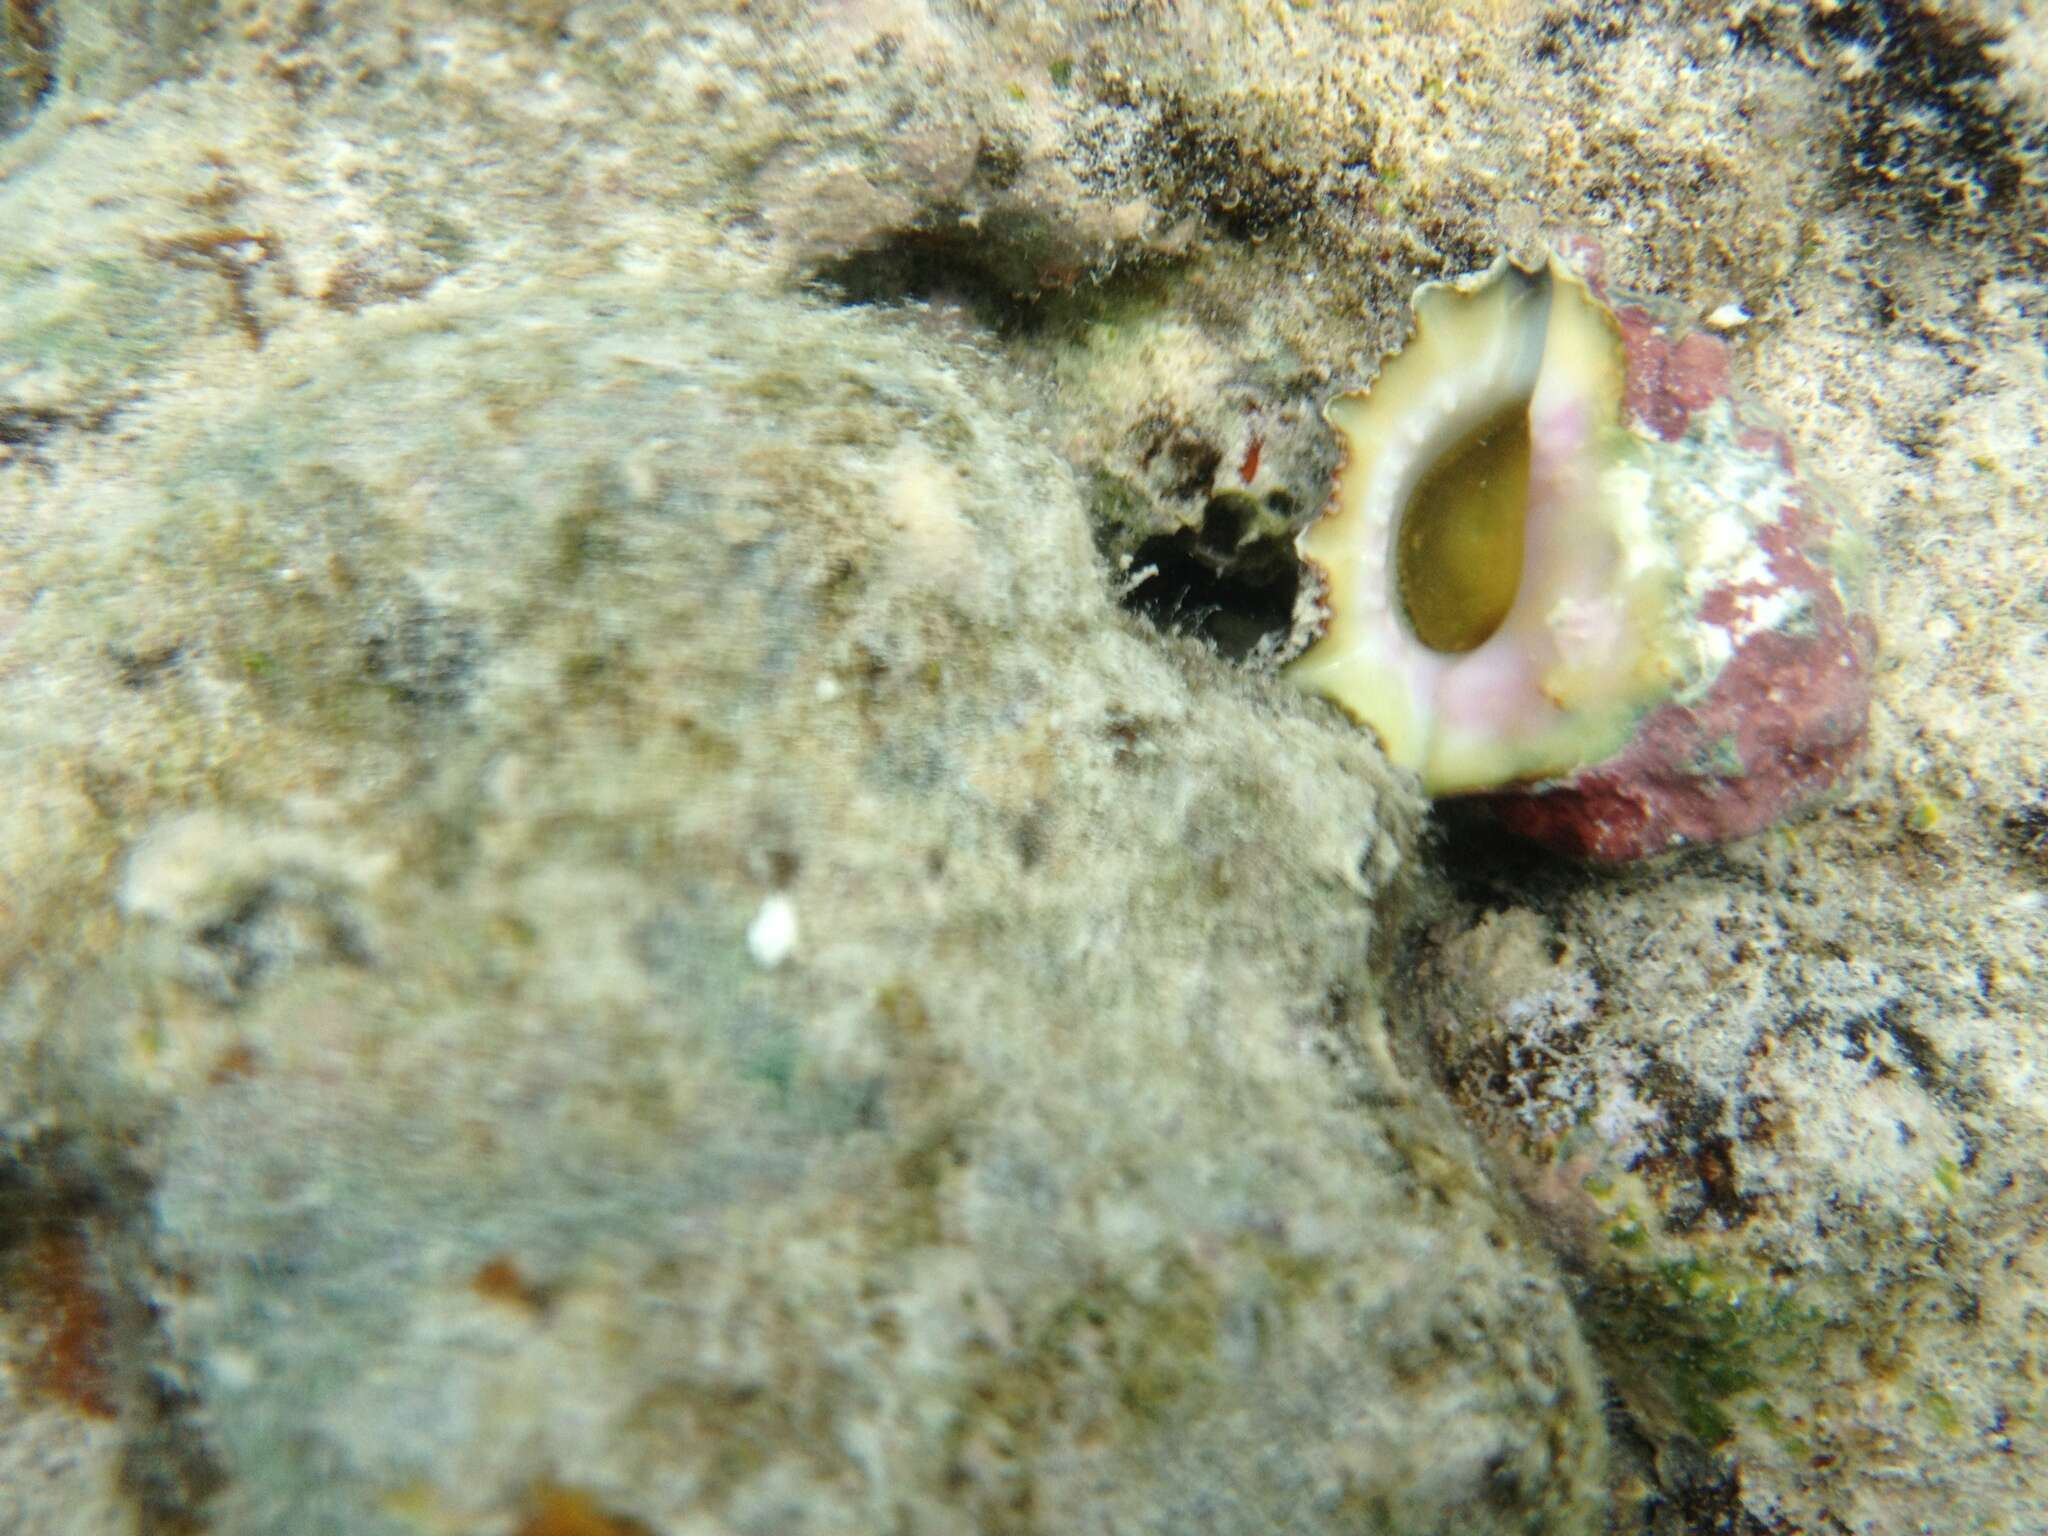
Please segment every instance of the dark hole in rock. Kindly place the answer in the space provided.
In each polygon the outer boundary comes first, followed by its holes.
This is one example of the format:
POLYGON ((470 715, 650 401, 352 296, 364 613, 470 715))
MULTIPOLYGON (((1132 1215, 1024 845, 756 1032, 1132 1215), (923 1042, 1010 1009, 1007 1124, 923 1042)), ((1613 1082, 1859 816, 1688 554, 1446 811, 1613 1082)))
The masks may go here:
POLYGON ((1604 877, 1592 868, 1564 859, 1510 833, 1499 822, 1483 796, 1470 799, 1447 798, 1435 801, 1433 827, 1436 861, 1447 874, 1458 898, 1488 912, 1566 900, 1604 877))
POLYGON ((859 305, 916 301, 964 306, 981 323, 1003 335, 1031 331, 1043 324, 1043 301, 1079 275, 1055 258, 1050 231, 1017 216, 991 215, 979 229, 904 229, 878 244, 822 266, 814 276, 842 302, 859 305))
POLYGON ((1241 497, 1220 495, 1211 499, 1204 508, 1204 517, 1199 532, 1198 548, 1220 559, 1230 558, 1246 541, 1256 509, 1241 497))
POLYGON ((1251 536, 1257 506, 1242 496, 1222 495, 1209 500, 1201 525, 1148 539, 1134 551, 1132 573, 1151 567, 1154 572, 1128 592, 1125 605, 1165 630, 1198 636, 1232 659, 1243 659, 1266 641, 1284 636, 1292 625, 1301 567, 1286 536, 1251 536))
POLYGON ((914 301, 966 309, 979 324, 1004 337, 1040 335, 1083 325, 1093 318, 1158 303, 1173 259, 1124 252, 1114 261, 1073 232, 1029 209, 999 206, 985 211, 972 225, 961 222, 959 208, 938 208, 931 223, 902 228, 871 245, 815 267, 811 278, 833 301, 853 305, 883 305, 914 301))

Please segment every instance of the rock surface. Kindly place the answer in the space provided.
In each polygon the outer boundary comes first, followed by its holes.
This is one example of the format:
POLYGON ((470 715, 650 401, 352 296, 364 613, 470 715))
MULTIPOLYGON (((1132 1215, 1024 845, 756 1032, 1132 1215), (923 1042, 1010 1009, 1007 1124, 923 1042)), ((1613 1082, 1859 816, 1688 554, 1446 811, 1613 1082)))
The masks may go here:
MULTIPOLYGON (((574 272, 357 307, 310 303, 260 237, 119 236, 156 207, 95 208, 63 145, 10 184, 8 352, 49 426, 1 470, 6 939, 0 1030, 10 1185, 11 1346, 39 1424, 94 1426, 76 1471, 35 1470, 20 1531, 63 1531, 78 1479, 145 1528, 229 1532, 630 1531, 1583 1529, 1603 1494, 1599 1393, 1557 1280, 1516 1228, 1439 1095, 1394 1070, 1376 993, 1419 809, 1362 737, 1116 612, 1069 472, 1027 431, 985 357, 933 336, 930 324, 709 287, 674 269, 574 272), (56 269, 36 240, 84 246, 56 269)), ((175 158, 175 92, 120 125, 175 158)))
POLYGON ((1775 6, 701 4, 43 0, 0 8, 0 1397, 0 1524, 61 1531, 1596 1530, 1603 1472, 1591 1339, 1619 1401, 1613 1531, 2032 1531, 2044 1525, 2037 1375, 2048 774, 2043 698, 2043 17, 2032 3, 1775 6), (1398 338, 1410 289, 1564 225, 1601 239, 1614 283, 1700 315, 1736 304, 1735 376, 1793 423, 1808 466, 1861 501, 1886 592, 1869 767, 1834 807, 1783 835, 1611 876, 1560 874, 1461 830, 1415 845, 1416 803, 1339 720, 1118 614, 1115 602, 1254 658, 1293 606, 1287 539, 1320 499, 1331 454, 1315 410, 1398 338), (1570 1270, 1576 1322, 1430 1075, 1439 1074, 1570 1270))

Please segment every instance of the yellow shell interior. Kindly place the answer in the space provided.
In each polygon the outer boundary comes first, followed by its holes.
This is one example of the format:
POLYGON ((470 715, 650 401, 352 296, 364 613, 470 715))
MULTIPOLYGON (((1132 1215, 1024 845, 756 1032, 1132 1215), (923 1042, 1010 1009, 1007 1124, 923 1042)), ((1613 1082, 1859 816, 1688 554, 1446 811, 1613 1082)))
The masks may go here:
POLYGON ((1521 582, 1530 449, 1526 400, 1507 405, 1471 429, 1427 467, 1410 494, 1396 534, 1396 580, 1405 615, 1418 640, 1435 652, 1468 653, 1493 636, 1508 615, 1521 582))

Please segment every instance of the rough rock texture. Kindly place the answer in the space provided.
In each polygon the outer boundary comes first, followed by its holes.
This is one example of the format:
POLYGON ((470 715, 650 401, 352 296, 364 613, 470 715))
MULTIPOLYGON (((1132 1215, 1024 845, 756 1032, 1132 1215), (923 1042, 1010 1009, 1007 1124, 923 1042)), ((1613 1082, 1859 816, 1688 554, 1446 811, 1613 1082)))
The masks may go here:
MULTIPOLYGON (((1013 419, 985 358, 933 337, 930 323, 709 288, 671 267, 576 273, 355 307, 309 300, 266 231, 144 234, 166 211, 160 164, 126 157, 127 203, 93 193, 64 142, 7 184, 9 383, 42 414, 0 472, 5 942, 0 958, 12 1346, 21 1393, 95 1430, 78 1473, 22 1452, 41 1530, 119 1432, 122 1502, 139 1528, 226 1532, 1263 1530, 1578 1531, 1603 1495, 1600 1396, 1558 1283, 1506 1215, 1440 1096, 1394 1070, 1374 989, 1415 806, 1363 740, 1278 688, 1155 637, 1112 605, 1069 471, 1013 419)), ((173 162, 179 94, 119 127, 173 162)))
MULTIPOLYGON (((1769 1532, 2035 1531, 2048 1519, 2038 1359, 2045 1220, 2039 1063, 2048 1051, 2048 886, 2044 886, 2048 569, 2037 511, 2048 464, 2041 366, 2048 309, 2034 240, 1999 211, 2040 195, 2040 164, 2028 159, 2007 200, 1940 202, 1925 164, 1818 222, 1821 239, 1861 247, 1857 261, 1805 264, 1751 308, 1739 370, 1796 425, 1809 462, 1861 501, 1880 560, 1882 642, 1869 763, 1831 813, 1772 835, 1623 877, 1574 875, 1519 859, 1462 825, 1446 849, 1461 898, 1430 939, 1413 1012, 1453 1093, 1491 1140, 1578 1276, 1588 1328, 1659 1454, 1651 1516, 1680 1531, 1738 1518, 1769 1532)), ((2005 136, 2017 149, 2039 135, 2039 111, 2005 136)), ((1878 76, 1855 87, 1865 103, 1902 84, 1878 76)))
POLYGON ((2045 1125, 2038 1064, 2048 1046, 2041 696, 2044 557, 2028 499, 2048 473, 2038 365, 2048 292, 1993 279, 1981 283, 1968 335, 1955 331, 1931 358, 1924 322, 1853 363, 1867 377, 1833 419, 1860 416, 1862 391, 1888 399, 1926 434, 1882 506, 1890 651, 1879 681, 1874 763, 1831 817, 1627 879, 1585 880, 1513 865, 1471 838, 1462 844, 1473 915, 1444 922, 1419 1013, 1454 1092, 1499 1148, 1587 1284, 1588 1316, 1633 1404, 1668 1442, 1720 1447, 1750 1511, 1774 1530, 2037 1529, 2044 1511, 2036 1332, 2048 1198, 2039 1152, 2045 1125))
POLYGON ((0 1321, 0 1522, 28 1531, 955 1529, 1432 1529, 1587 1529, 1597 1441, 1572 1330, 1423 1079, 1440 1070, 1577 1274, 1579 1314, 1627 1406, 1619 1531, 2038 1531, 2040 1138, 2048 756, 2043 747, 2043 15, 2029 3, 994 5, 936 0, 699 4, 9 0, 0 37, 0 1321), (1740 302, 1735 374, 1794 422, 1807 462, 1863 502, 1888 592, 1870 770, 1828 814, 1781 837, 1605 878, 1512 862, 1461 831, 1404 871, 1436 903, 1406 988, 1384 989, 1385 869, 1413 810, 1336 719, 1119 621, 1090 566, 1091 534, 1132 608, 1253 655, 1292 610, 1288 534, 1320 500, 1331 450, 1314 412, 1399 337, 1409 288, 1562 225, 1602 239, 1615 283, 1697 313, 1740 302), (886 323, 825 307, 921 300, 886 323))

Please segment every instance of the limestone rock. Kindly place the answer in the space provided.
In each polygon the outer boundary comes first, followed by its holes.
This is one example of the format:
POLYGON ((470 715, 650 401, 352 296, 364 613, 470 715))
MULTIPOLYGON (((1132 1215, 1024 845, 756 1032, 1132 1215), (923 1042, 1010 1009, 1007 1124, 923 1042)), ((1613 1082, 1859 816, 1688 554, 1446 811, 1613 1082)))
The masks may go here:
POLYGON ((185 1385, 172 1413, 109 1378, 134 1463, 184 1453, 191 1511, 219 1533, 495 1530, 561 1507, 666 1531, 1061 1530, 1582 1530, 1600 1495, 1599 1403, 1561 1291, 1505 1218, 1445 1107, 1387 1056, 1375 968, 1419 809, 1361 738, 1196 652, 1163 649, 1109 602, 1067 473, 1023 431, 980 357, 921 339, 916 323, 616 275, 343 314, 225 415, 160 396, 115 499, 24 459, 10 467, 1 704, 13 794, 0 818, 11 915, 0 1020, 17 1154, 83 1166, 121 1219, 89 1271, 116 1319, 107 1349, 185 1385))

